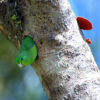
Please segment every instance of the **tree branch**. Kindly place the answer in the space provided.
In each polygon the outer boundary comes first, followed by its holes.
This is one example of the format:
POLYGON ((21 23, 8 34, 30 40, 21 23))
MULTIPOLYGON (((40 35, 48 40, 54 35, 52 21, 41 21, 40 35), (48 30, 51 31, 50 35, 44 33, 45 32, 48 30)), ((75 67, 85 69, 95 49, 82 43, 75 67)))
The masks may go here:
POLYGON ((1 30, 3 34, 4 32, 6 37, 7 37, 11 36, 11 39, 7 38, 13 43, 17 45, 20 44, 24 36, 27 35, 31 36, 35 41, 37 45, 39 58, 37 59, 33 65, 34 68, 37 73, 46 92, 50 100, 99 100, 100 98, 100 73, 98 68, 91 53, 91 51, 89 47, 82 37, 76 21, 76 18, 67 0, 26 0, 18 1, 20 12, 23 17, 23 21, 21 18, 21 26, 23 31, 20 31, 20 28, 15 27, 14 21, 12 21, 11 17, 7 12, 7 8, 10 8, 7 5, 9 1, 4 0, 1 5, 0 8, 0 18, 1 30), (12 22, 11 27, 7 23, 6 21, 12 22), (1 17, 6 13, 7 18, 10 17, 7 20, 5 16, 1 17), (16 40, 15 40, 14 36, 17 36, 16 40), (16 34, 12 33, 16 31, 16 34), (6 7, 3 9, 4 5, 6 7), (3 14, 4 11, 5 13, 3 14))

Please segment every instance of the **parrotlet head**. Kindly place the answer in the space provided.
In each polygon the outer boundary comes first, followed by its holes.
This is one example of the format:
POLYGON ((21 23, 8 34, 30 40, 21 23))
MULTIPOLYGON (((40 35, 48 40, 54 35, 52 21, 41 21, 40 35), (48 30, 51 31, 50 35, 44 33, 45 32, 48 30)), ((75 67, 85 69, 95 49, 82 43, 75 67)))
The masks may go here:
POLYGON ((16 64, 20 65, 18 66, 21 67, 27 66, 31 64, 35 61, 35 60, 37 56, 37 50, 36 45, 32 38, 28 36, 26 37, 25 38, 22 43, 21 47, 20 52, 16 59, 16 64))

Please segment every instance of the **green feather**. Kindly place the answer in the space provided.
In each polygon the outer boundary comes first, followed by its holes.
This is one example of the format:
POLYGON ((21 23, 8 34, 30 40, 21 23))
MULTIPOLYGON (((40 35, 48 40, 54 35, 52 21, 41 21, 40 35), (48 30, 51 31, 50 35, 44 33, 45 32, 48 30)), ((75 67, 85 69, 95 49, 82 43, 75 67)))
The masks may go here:
POLYGON ((19 64, 21 63, 23 66, 28 66, 28 65, 33 63, 35 60, 37 56, 37 50, 36 45, 32 38, 28 36, 23 40, 20 51, 20 53, 17 57, 16 59, 16 63, 19 64))

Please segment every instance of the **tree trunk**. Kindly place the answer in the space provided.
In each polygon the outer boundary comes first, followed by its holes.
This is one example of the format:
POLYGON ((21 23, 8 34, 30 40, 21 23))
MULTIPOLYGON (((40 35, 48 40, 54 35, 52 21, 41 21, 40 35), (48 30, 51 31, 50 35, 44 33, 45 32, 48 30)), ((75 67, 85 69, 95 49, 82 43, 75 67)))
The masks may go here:
POLYGON ((95 62, 90 49, 88 45, 84 40, 82 36, 76 20, 76 18, 69 4, 68 0, 1 0, 0 3, 0 27, 1 33, 7 37, 16 47, 20 48, 21 41, 22 41, 25 35, 28 35, 32 37, 35 41, 37 45, 38 51, 38 59, 34 62, 33 67, 37 73, 46 92, 49 98, 49 100, 100 100, 100 73, 98 68, 95 62), (12 17, 16 12, 17 14, 18 19, 14 20, 12 17), (12 7, 13 3, 15 6, 15 2, 17 2, 17 8, 12 7), (20 23, 16 22, 20 21, 20 23))

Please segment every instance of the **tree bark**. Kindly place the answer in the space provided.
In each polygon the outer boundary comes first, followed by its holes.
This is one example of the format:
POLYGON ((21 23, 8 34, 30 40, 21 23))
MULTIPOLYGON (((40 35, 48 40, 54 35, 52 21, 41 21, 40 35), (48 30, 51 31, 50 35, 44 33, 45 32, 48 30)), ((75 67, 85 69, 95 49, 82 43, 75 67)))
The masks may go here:
POLYGON ((21 22, 19 28, 16 24, 17 21, 13 21, 11 17, 11 13, 15 14, 13 12, 13 10, 11 3, 14 1, 8 0, 2 0, 0 5, 0 27, 1 33, 5 35, 16 47, 20 48, 21 41, 22 41, 25 35, 31 36, 35 41, 37 45, 38 51, 38 59, 34 62, 33 67, 37 73, 46 92, 49 98, 49 100, 100 100, 100 73, 98 68, 95 62, 90 49, 88 45, 84 40, 82 36, 76 20, 76 18, 69 4, 68 0, 18 0, 17 3, 18 7, 18 11, 16 10, 17 13, 21 12, 21 16, 20 17, 18 13, 18 17, 21 22))

